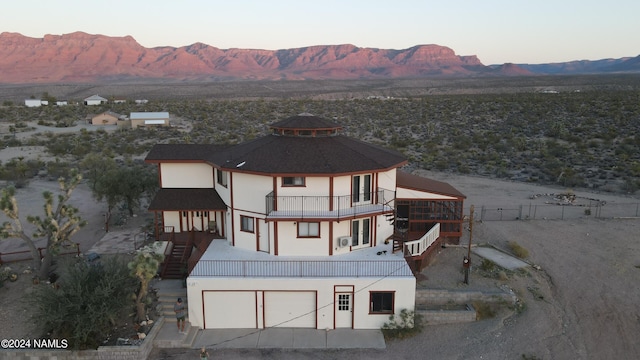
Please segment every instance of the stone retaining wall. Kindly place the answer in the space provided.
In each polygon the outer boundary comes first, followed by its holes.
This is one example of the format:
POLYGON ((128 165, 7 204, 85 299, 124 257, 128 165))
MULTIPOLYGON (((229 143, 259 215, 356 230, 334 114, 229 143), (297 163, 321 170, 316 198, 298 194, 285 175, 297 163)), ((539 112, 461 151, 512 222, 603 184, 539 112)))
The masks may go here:
POLYGON ((489 292, 485 291, 451 290, 441 289, 416 289, 416 313, 421 314, 425 324, 432 325, 452 323, 471 322, 476 321, 476 311, 471 304, 474 301, 489 302, 487 303, 504 302, 510 304, 515 304, 517 299, 516 295, 510 290, 498 290, 489 292), (453 304, 460 304, 464 305, 457 309, 448 309, 446 306, 441 309, 430 309, 428 308, 453 304))
POLYGON ((416 305, 442 305, 454 303, 455 304, 467 304, 474 301, 495 302, 499 302, 504 301, 511 304, 515 303, 516 299, 516 295, 512 292, 500 291, 499 290, 491 292, 481 291, 454 290, 438 289, 416 289, 416 305))
POLYGON ((472 305, 467 304, 464 309, 454 310, 445 309, 433 310, 417 310, 416 312, 422 316, 423 322, 426 325, 432 325, 456 323, 471 322, 476 321, 476 311, 472 305))
POLYGON ((37 349, 21 350, 10 350, 0 349, 0 359, 15 360, 43 360, 47 359, 66 360, 135 360, 146 359, 153 348, 153 341, 155 337, 160 330, 164 321, 164 317, 161 317, 155 322, 153 327, 140 346, 104 346, 100 347, 96 350, 82 350, 78 351, 66 350, 41 350, 37 349))

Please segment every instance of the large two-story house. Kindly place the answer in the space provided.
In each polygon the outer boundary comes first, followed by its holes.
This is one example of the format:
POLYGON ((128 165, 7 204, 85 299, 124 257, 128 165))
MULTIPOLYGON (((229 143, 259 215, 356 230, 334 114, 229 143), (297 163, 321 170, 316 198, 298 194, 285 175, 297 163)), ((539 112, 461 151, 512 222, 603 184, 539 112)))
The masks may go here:
POLYGON ((365 329, 379 328, 394 314, 415 309, 415 272, 424 267, 430 253, 444 241, 456 242, 461 235, 463 195, 447 184, 404 173, 398 169, 408 162, 400 153, 341 135, 341 127, 329 120, 308 114, 300 114, 272 124, 270 135, 230 147, 190 144, 158 144, 150 151, 145 161, 158 164, 160 189, 148 208, 155 213, 157 238, 169 242, 163 276, 169 278, 177 262, 187 277, 188 318, 192 325, 205 329, 232 328, 298 327, 324 329, 344 328, 365 329))

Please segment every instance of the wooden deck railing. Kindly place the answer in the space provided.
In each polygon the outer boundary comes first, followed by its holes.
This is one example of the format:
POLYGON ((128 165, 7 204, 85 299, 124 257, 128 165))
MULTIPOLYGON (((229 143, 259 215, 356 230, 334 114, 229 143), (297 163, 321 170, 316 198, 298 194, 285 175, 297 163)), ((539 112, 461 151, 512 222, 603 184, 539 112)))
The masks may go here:
POLYGON ((403 252, 405 256, 420 256, 439 238, 440 234, 440 223, 436 223, 428 232, 423 235, 420 239, 406 242, 403 245, 403 252))

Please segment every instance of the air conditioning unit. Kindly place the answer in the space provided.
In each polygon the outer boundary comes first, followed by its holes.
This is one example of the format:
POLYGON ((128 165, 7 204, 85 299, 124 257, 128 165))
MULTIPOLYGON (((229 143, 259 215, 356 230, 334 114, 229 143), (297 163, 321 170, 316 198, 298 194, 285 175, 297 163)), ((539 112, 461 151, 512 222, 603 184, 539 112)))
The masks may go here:
POLYGON ((338 247, 346 247, 351 246, 351 244, 352 238, 349 236, 341 236, 343 237, 338 237, 337 241, 338 245, 338 247))

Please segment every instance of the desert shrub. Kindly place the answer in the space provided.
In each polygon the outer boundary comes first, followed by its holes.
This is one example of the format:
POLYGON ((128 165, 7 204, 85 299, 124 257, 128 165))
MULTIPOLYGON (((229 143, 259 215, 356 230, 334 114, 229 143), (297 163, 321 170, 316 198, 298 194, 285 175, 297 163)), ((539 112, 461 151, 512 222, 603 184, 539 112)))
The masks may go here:
POLYGON ((476 301, 472 303, 476 311, 476 319, 479 320, 487 319, 492 318, 496 315, 496 312, 493 305, 486 302, 476 301))
POLYGON ((516 242, 515 241, 512 241, 508 242, 508 245, 513 254, 522 259, 527 258, 529 255, 528 250, 516 242))
POLYGON ((387 339, 397 338, 400 339, 413 336, 421 332, 423 327, 423 323, 420 314, 406 309, 402 309, 399 316, 397 317, 393 314, 389 316, 389 321, 384 324, 382 328, 383 335, 387 339))
POLYGON ((83 260, 69 263, 63 270, 55 287, 42 285, 35 290, 28 304, 34 308, 33 319, 51 338, 59 338, 68 339, 69 348, 78 349, 97 348, 106 337, 110 329, 116 324, 118 319, 128 315, 133 310, 133 300, 132 296, 136 287, 136 282, 129 274, 129 270, 124 262, 115 258, 97 263, 89 263, 83 260))
POLYGON ((496 265, 492 260, 488 259, 483 259, 481 264, 480 266, 483 271, 487 271, 490 272, 494 270, 496 265))
POLYGON ((497 278, 501 281, 507 281, 509 279, 507 273, 504 271, 499 271, 497 274, 497 278))

